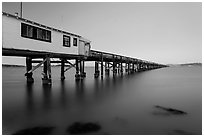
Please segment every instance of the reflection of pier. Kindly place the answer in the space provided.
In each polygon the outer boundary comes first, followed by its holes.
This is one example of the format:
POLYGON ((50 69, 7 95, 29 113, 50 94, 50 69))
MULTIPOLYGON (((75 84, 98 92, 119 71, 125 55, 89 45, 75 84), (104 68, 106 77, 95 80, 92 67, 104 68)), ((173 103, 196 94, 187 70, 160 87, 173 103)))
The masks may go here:
POLYGON ((75 76, 76 80, 82 80, 86 75, 84 69, 85 65, 85 61, 95 61, 95 70, 94 77, 98 78, 99 76, 104 77, 104 71, 106 76, 110 76, 110 70, 112 70, 113 76, 120 75, 122 76, 125 72, 129 74, 148 70, 161 68, 167 66, 139 59, 100 51, 92 50, 90 48, 90 41, 86 39, 81 36, 60 30, 50 27, 16 16, 7 13, 3 13, 2 19, 3 29, 3 43, 2 56, 15 56, 26 57, 26 71, 27 82, 31 83, 35 81, 32 76, 34 71, 42 65, 43 65, 43 73, 42 71, 43 79, 42 77, 43 84, 51 84, 51 63, 61 63, 61 80, 65 80, 65 72, 71 68, 75 66, 76 72, 75 76), (33 63, 38 63, 37 65, 33 67, 33 63), (71 62, 70 60, 74 60, 75 63, 71 62), (55 58, 57 60, 51 60, 55 58))

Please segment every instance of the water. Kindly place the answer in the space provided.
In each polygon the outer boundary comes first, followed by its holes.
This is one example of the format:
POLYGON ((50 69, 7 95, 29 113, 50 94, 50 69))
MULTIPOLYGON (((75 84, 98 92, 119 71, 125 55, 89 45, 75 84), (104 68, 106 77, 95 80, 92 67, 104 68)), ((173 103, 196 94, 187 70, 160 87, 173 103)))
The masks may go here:
POLYGON ((190 67, 185 66, 181 67, 170 67, 138 73, 130 75, 119 76, 115 78, 110 77, 106 77, 102 80, 93 78, 94 68, 89 67, 85 68, 87 76, 83 81, 77 83, 74 79, 75 70, 73 69, 66 73, 66 80, 63 82, 60 81, 60 67, 52 67, 52 86, 43 86, 41 79, 41 68, 34 72, 34 77, 35 81, 33 85, 27 85, 24 75, 25 71, 25 67, 2 67, 2 88, 2 122, 3 134, 12 134, 19 130, 39 126, 51 126, 55 127, 51 134, 67 134, 66 129, 75 122, 96 122, 101 126, 101 130, 90 134, 111 134, 115 135, 124 134, 195 134, 202 134, 202 69, 199 65, 190 67), (155 105, 174 108, 187 112, 187 115, 167 115, 155 108, 155 105))

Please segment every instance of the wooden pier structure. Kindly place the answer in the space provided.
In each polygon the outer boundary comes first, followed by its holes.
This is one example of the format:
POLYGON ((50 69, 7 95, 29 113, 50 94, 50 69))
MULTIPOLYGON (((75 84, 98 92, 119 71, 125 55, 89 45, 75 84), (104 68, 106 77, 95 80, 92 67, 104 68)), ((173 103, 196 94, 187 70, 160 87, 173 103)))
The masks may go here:
POLYGON ((109 77, 111 70, 114 78, 117 75, 130 74, 138 72, 166 67, 168 66, 156 63, 135 58, 104 52, 100 51, 92 50, 90 45, 90 41, 86 39, 81 36, 60 30, 50 27, 13 15, 3 12, 2 17, 3 40, 2 55, 5 56, 11 56, 26 57, 26 70, 25 75, 29 84, 35 82, 32 76, 34 71, 42 65, 43 65, 42 80, 43 84, 52 84, 52 74, 51 69, 52 63, 60 63, 61 69, 61 80, 65 80, 65 73, 70 69, 74 67, 76 69, 75 80, 82 80, 86 77, 85 66, 85 61, 91 61, 95 62, 95 71, 93 76, 97 78, 101 77, 102 80, 105 75, 109 77), (33 66, 34 63, 39 63, 35 66, 33 66), (74 64, 72 61, 69 60, 74 60, 74 64))
POLYGON ((103 78, 106 74, 108 76, 110 75, 110 71, 112 71, 113 77, 117 75, 130 74, 134 73, 139 72, 166 67, 168 66, 160 64, 134 58, 108 53, 94 50, 90 50, 90 55, 88 56, 80 56, 82 55, 75 56, 67 54, 59 54, 44 52, 38 52, 23 50, 19 50, 7 49, 3 48, 2 51, 2 55, 5 56, 13 56, 26 57, 26 71, 25 75, 27 79, 27 82, 31 83, 34 82, 32 75, 35 70, 42 65, 43 65, 43 79, 42 77, 43 84, 51 84, 51 63, 61 63, 61 80, 65 80, 65 72, 74 67, 76 70, 75 79, 77 80, 81 80, 85 78, 86 77, 86 73, 84 70, 86 60, 87 61, 94 61, 95 63, 95 69, 94 78, 99 78, 99 77, 103 78), (55 58, 58 60, 51 61, 51 58, 55 58), (74 64, 69 61, 71 60, 75 60, 74 64), (35 66, 31 65, 34 63, 39 63, 35 66), (65 66, 69 66, 66 69, 65 66))

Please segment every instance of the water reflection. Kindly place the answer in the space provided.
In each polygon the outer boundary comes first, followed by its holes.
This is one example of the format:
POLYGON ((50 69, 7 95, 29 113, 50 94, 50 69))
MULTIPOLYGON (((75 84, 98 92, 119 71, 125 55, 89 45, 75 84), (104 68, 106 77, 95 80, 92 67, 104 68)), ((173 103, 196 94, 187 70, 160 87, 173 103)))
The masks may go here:
POLYGON ((75 81, 75 89, 76 97, 79 102, 84 102, 85 90, 85 84, 84 83, 85 79, 77 81, 75 81))
POLYGON ((52 90, 52 85, 50 84, 44 84, 42 85, 43 91, 43 108, 46 110, 50 109, 51 105, 52 90))
POLYGON ((66 84, 64 79, 62 82, 61 80, 61 83, 60 88, 61 86, 60 94, 61 92, 60 97, 60 103, 61 107, 66 107, 67 100, 66 91, 66 84))
POLYGON ((25 87, 26 89, 26 94, 25 98, 26 102, 26 108, 28 111, 26 112, 32 113, 34 110, 34 106, 33 91, 33 83, 26 83, 25 87))
MULTIPOLYGON (((67 103, 72 101, 80 103, 84 103, 86 100, 87 102, 86 98, 92 94, 95 96, 91 96, 94 100, 101 99, 105 100, 104 99, 109 96, 110 93, 113 94, 117 93, 121 87, 123 87, 124 82, 128 82, 132 77, 131 75, 118 75, 114 77, 106 76, 105 78, 101 79, 93 79, 93 80, 92 84, 87 87, 87 84, 86 79, 75 81, 74 82, 69 84, 68 81, 59 81, 59 89, 55 89, 56 91, 57 92, 53 94, 58 94, 59 98, 59 103, 60 107, 68 109, 67 108, 67 106, 71 103, 67 103), (72 88, 72 84, 74 84, 74 89, 72 88), (70 96, 75 96, 75 99, 70 96)), ((39 105, 45 110, 49 110, 52 106, 55 101, 52 100, 56 97, 52 97, 54 84, 52 85, 48 85, 44 84, 40 85, 40 87, 34 89, 38 91, 34 91, 33 87, 34 88, 35 87, 33 83, 27 83, 25 87, 26 89, 26 99, 25 97, 26 103, 26 108, 30 114, 31 113, 35 110, 35 103, 37 103, 42 96, 42 104, 39 105), (33 94, 37 94, 40 93, 40 98, 34 98, 33 94)))

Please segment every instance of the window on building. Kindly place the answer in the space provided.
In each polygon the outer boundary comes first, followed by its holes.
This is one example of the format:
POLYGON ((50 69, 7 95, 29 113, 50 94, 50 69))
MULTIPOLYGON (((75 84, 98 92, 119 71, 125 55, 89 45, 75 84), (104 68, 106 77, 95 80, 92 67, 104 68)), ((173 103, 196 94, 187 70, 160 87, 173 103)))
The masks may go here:
POLYGON ((21 23, 21 36, 24 37, 33 39, 38 40, 49 42, 51 42, 51 31, 49 31, 44 29, 33 26, 23 23, 21 23))
POLYGON ((25 24, 22 24, 22 36, 29 37, 33 37, 33 27, 25 24))
POLYGON ((68 47, 70 47, 71 46, 70 41, 70 36, 63 35, 63 46, 68 47))
POLYGON ((39 40, 43 39, 43 30, 38 28, 37 29, 37 39, 41 39, 39 40))
POLYGON ((73 38, 73 46, 77 46, 78 45, 77 42, 77 38, 73 38))

